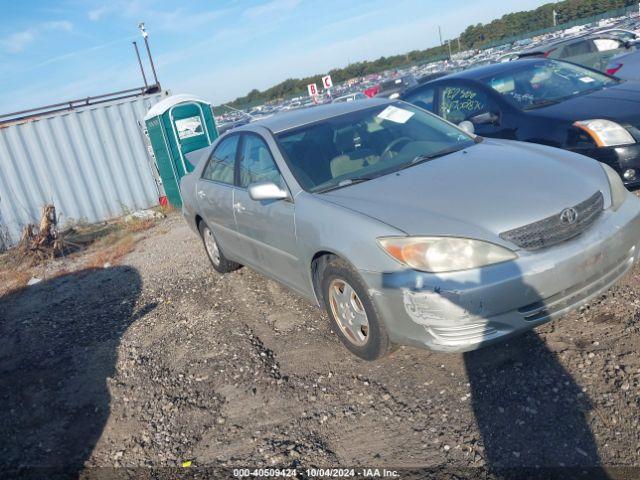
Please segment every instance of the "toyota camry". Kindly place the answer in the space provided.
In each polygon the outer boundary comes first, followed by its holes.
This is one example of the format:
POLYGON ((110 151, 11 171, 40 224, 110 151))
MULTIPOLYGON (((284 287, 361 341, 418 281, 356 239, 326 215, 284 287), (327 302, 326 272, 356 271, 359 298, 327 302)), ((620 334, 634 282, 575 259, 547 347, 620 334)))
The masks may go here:
POLYGON ((285 113, 240 127, 220 137, 181 184, 184 218, 200 237, 215 271, 228 273, 244 265, 275 279, 326 310, 333 330, 348 349, 365 360, 379 358, 398 345, 410 345, 443 351, 466 351, 496 342, 557 318, 603 292, 629 270, 636 259, 640 232, 640 201, 624 187, 619 175, 609 166, 579 154, 543 145, 477 137, 416 106, 399 101, 375 99, 367 102, 338 103, 285 113))

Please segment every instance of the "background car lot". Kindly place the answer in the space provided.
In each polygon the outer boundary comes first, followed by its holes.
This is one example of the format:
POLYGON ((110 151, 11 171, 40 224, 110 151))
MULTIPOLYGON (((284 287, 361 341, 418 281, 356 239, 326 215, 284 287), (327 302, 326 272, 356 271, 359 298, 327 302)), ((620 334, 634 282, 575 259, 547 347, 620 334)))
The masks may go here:
POLYGON ((200 242, 176 214, 149 230, 121 266, 50 279, 14 295, 0 298, 0 334, 3 369, 0 381, 3 408, 0 414, 0 451, 4 465, 49 464, 136 466, 176 465, 191 459, 194 465, 312 465, 437 466, 446 469, 482 466, 500 467, 578 465, 597 468, 599 464, 630 466, 640 463, 638 388, 640 384, 640 303, 636 294, 640 281, 638 266, 618 286, 583 309, 502 346, 459 355, 440 354, 406 348, 373 365, 354 358, 330 332, 325 314, 282 287, 246 268, 222 277, 211 270, 200 242), (33 401, 28 410, 21 404, 27 394, 33 401), (117 285, 127 285, 125 296, 117 285))

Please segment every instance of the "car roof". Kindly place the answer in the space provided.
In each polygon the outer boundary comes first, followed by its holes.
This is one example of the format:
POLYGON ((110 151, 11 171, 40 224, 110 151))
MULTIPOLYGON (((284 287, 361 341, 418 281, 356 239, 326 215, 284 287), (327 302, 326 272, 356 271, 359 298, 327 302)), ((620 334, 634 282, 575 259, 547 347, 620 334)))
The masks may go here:
POLYGON ((427 85, 450 79, 463 79, 474 80, 482 77, 509 72, 510 71, 519 69, 523 64, 530 63, 550 62, 554 61, 544 58, 524 58, 516 61, 501 63, 496 63, 472 68, 447 75, 444 77, 428 82, 422 85, 427 85))
POLYGON ((545 52, 554 47, 557 47, 564 44, 569 44, 578 41, 592 39, 602 37, 607 37, 610 31, 619 30, 624 30, 622 29, 608 29, 606 30, 585 32, 580 34, 547 42, 542 43, 536 46, 521 52, 521 55, 528 55, 545 52))
POLYGON ((327 119, 344 114, 366 109, 375 106, 393 103, 393 100, 385 99, 374 99, 358 102, 348 102, 334 103, 316 106, 278 113, 266 119, 256 121, 249 124, 233 129, 234 132, 254 130, 255 127, 260 126, 264 127, 275 133, 281 132, 298 127, 327 119))

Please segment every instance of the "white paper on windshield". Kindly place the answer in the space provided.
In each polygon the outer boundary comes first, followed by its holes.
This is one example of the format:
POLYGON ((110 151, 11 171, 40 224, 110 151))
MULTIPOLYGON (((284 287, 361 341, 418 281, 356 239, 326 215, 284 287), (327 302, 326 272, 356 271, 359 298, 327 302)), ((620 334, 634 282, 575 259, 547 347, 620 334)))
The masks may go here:
POLYGON ((594 79, 590 77, 584 76, 585 77, 581 77, 580 80, 581 81, 584 83, 591 83, 595 81, 594 79))
POLYGON ((390 105, 377 115, 377 117, 382 119, 391 121, 402 124, 406 123, 414 114, 413 112, 391 105, 390 105))

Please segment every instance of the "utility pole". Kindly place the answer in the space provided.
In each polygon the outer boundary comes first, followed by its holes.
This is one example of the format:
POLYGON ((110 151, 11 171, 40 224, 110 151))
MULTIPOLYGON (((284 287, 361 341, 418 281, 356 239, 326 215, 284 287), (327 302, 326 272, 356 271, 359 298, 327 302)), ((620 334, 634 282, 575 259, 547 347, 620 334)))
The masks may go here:
POLYGON ((451 40, 447 40, 448 50, 449 55, 449 59, 450 61, 452 57, 451 46, 451 40))
POLYGON ((148 41, 148 33, 145 26, 144 22, 140 22, 138 27, 141 32, 144 39, 145 44, 150 63, 155 82, 155 83, 159 89, 160 85, 155 68, 148 41))
POLYGON ((558 15, 555 9, 553 11, 553 26, 556 27, 557 25, 557 19, 558 15))
POLYGON ((442 33, 441 28, 442 27, 438 26, 438 30, 440 43, 441 47, 443 44, 442 37, 442 33))
POLYGON ((457 38, 458 50, 458 54, 461 50, 461 48, 460 37, 457 38))

